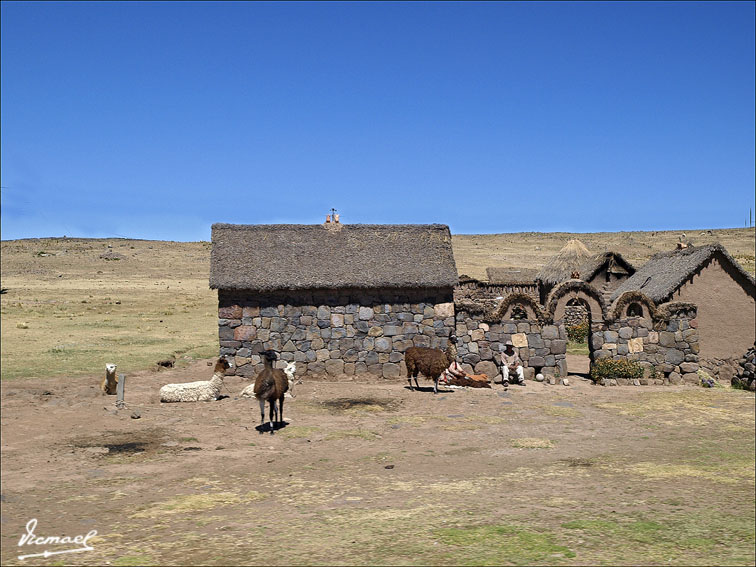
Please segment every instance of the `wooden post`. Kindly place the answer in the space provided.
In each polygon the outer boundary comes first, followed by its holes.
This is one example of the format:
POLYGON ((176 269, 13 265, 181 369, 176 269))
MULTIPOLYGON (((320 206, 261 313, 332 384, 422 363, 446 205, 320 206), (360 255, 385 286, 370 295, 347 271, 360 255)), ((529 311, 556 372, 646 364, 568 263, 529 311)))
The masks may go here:
POLYGON ((117 394, 116 407, 120 409, 121 408, 125 407, 125 378, 125 374, 119 374, 118 378, 117 389, 117 394))

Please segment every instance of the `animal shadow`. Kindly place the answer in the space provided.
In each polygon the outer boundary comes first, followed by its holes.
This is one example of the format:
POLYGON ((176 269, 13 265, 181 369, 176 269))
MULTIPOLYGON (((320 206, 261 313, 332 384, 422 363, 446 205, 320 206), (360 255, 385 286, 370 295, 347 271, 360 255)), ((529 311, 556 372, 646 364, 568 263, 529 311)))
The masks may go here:
POLYGON ((284 421, 282 422, 274 422, 272 429, 270 426, 270 422, 265 422, 264 424, 258 425, 254 428, 261 434, 268 432, 274 435, 274 432, 282 429, 288 426, 289 422, 284 421))
MULTIPOLYGON (((423 386, 415 387, 414 385, 411 389, 409 386, 404 386, 404 389, 410 391, 426 392, 433 393, 433 385, 429 386, 423 386)), ((438 390, 438 394, 454 393, 452 389, 448 389, 439 385, 438 390)))

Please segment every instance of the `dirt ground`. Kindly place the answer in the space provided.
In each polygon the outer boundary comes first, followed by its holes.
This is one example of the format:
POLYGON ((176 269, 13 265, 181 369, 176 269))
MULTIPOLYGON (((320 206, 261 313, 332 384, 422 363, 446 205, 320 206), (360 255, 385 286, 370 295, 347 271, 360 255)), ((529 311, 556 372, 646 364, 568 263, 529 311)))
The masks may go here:
POLYGON ((127 376, 127 409, 115 410, 115 397, 99 393, 100 376, 2 381, 2 561, 3 565, 52 564, 140 565, 145 564, 672 564, 681 565, 754 564, 754 394, 722 388, 708 390, 691 386, 601 387, 574 375, 570 386, 551 386, 538 383, 502 388, 409 391, 405 381, 369 380, 309 381, 295 387, 295 398, 286 400, 283 424, 273 434, 260 430, 259 405, 237 395, 249 382, 235 376, 225 379, 224 399, 207 403, 160 404, 157 393, 162 384, 210 378, 210 361, 202 360, 182 369, 137 372, 127 376), (94 550, 19 560, 20 555, 66 550, 72 545, 18 545, 30 519, 37 518, 36 536, 76 536, 98 531, 89 543, 94 550))

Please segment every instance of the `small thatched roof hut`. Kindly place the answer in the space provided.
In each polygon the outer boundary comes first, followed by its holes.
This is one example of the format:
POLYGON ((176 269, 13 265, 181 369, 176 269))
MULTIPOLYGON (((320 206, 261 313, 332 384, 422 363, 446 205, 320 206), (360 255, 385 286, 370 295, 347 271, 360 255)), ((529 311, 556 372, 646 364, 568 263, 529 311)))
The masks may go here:
POLYGON ((537 274, 537 279, 548 286, 553 286, 571 278, 573 272, 579 272, 581 267, 594 256, 582 242, 576 239, 571 239, 560 251, 559 253, 549 260, 537 274))
POLYGON ((212 228, 210 287, 216 289, 240 289, 258 291, 316 289, 423 288, 452 288, 459 281, 452 251, 450 230, 447 225, 290 225, 248 225, 214 224, 212 228))
POLYGON ((343 225, 337 222, 320 225, 245 225, 215 224, 212 228, 210 287, 218 290, 218 326, 220 354, 235 357, 234 374, 252 377, 262 370, 261 351, 274 350, 283 361, 295 362, 297 375, 326 375, 334 377, 367 374, 397 379, 401 373, 399 362, 407 348, 414 346, 445 348, 455 329, 454 288, 458 281, 449 228, 444 225, 343 225))

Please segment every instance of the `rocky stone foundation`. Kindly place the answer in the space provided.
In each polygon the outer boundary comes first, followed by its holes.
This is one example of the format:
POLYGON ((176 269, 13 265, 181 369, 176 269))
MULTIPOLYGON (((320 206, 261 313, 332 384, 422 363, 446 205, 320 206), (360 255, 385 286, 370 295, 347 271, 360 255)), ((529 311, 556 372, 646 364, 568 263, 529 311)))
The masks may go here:
POLYGON ((738 370, 734 377, 731 380, 731 384, 736 387, 740 387, 752 391, 756 390, 755 372, 756 368, 756 346, 749 349, 745 354, 743 358, 738 361, 738 370))

